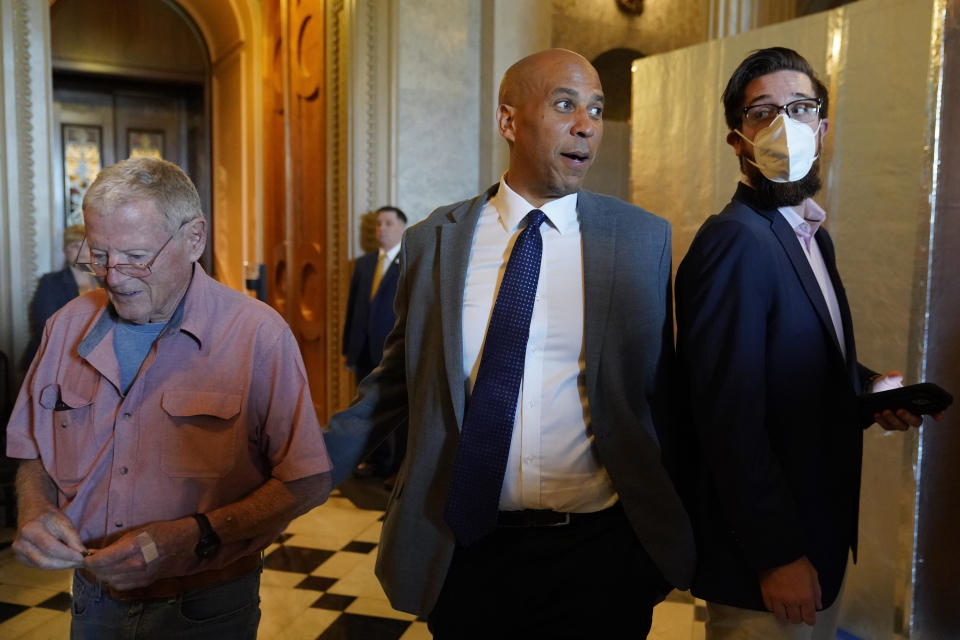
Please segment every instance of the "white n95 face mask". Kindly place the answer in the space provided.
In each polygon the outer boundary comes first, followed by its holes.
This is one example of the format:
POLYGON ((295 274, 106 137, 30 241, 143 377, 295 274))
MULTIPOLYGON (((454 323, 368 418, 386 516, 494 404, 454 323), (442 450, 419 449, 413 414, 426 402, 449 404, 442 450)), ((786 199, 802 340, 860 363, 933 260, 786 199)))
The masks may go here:
POLYGON ((817 157, 817 130, 811 129, 809 125, 798 122, 781 113, 765 128, 756 133, 754 140, 750 141, 738 130, 734 130, 742 138, 753 145, 755 162, 745 158, 749 162, 758 168, 761 173, 771 181, 781 183, 798 181, 807 175, 817 157))

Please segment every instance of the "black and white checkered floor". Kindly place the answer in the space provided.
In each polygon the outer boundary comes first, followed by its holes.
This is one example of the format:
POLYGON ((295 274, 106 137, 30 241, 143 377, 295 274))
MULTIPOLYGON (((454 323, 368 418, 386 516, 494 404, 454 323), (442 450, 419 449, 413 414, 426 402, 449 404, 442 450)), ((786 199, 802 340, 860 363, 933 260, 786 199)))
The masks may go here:
MULTIPOLYGON (((373 568, 380 534, 382 511, 359 508, 339 490, 325 504, 292 522, 285 533, 265 551, 264 570, 261 584, 262 616, 258 638, 264 640, 427 640, 431 637, 425 622, 391 608, 374 575, 373 568)), ((44 572, 24 567, 15 559, 9 545, 14 532, 6 528, 0 534, 0 639, 61 640, 69 636, 71 571, 44 572)), ((666 602, 656 607, 650 640, 703 640, 704 607, 685 593, 673 592, 666 602)))

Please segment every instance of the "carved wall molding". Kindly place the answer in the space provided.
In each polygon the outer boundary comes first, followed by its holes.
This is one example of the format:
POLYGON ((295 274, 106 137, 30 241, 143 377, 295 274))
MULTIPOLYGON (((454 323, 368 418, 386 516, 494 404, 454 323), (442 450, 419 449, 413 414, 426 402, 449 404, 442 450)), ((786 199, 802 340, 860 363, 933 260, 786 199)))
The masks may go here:
POLYGON ((349 0, 346 4, 349 29, 349 45, 344 51, 344 60, 349 62, 349 76, 344 85, 348 92, 348 112, 356 117, 349 125, 349 208, 348 247, 352 258, 362 253, 361 224, 363 215, 387 203, 396 204, 397 182, 395 159, 397 143, 394 122, 396 115, 397 52, 396 47, 396 0, 349 0))
POLYGON ((0 0, 2 61, 3 68, 9 72, 0 77, 3 121, 5 125, 1 136, 3 146, 0 152, 0 213, 2 217, 0 268, 0 348, 14 360, 21 353, 28 338, 28 306, 38 276, 52 268, 63 223, 54 215, 52 202, 51 87, 49 22, 49 5, 31 0, 0 0))
POLYGON ((367 209, 373 209, 377 196, 376 153, 378 149, 377 138, 377 102, 374 98, 377 94, 377 45, 379 41, 377 30, 376 12, 374 5, 375 0, 363 0, 367 6, 365 12, 364 29, 366 57, 366 95, 364 96, 366 104, 365 114, 366 120, 366 178, 367 209))
MULTIPOLYGON (((36 61, 31 59, 30 40, 36 36, 35 25, 30 16, 29 0, 13 0, 13 33, 15 108, 14 120, 17 128, 17 163, 19 167, 17 185, 19 224, 19 237, 21 265, 23 276, 20 281, 22 299, 29 300, 38 278, 37 234, 36 175, 33 165, 35 161, 33 140, 34 118, 33 110, 34 102, 31 81, 37 62, 43 64, 44 60, 36 61)), ((26 320, 26 307, 16 309, 21 321, 26 320)))
POLYGON ((348 72, 350 8, 345 0, 335 0, 327 3, 327 65, 328 177, 328 237, 327 324, 328 348, 327 352, 328 406, 331 413, 347 405, 353 392, 353 382, 343 365, 339 347, 342 341, 343 317, 347 302, 350 275, 350 225, 349 170, 348 155, 349 149, 348 72))

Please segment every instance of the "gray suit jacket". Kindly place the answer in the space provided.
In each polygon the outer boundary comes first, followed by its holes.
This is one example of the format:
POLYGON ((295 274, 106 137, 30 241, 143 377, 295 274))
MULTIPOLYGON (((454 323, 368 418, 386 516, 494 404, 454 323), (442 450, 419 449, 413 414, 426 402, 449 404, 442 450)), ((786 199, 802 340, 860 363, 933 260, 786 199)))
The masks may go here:
MULTIPOLYGON (((423 616, 432 611, 443 585, 456 543, 443 515, 467 399, 462 360, 462 305, 469 255, 476 224, 486 202, 497 191, 497 184, 479 197, 437 209, 425 220, 406 231, 400 255, 401 271, 395 303, 397 322, 387 341, 382 362, 361 384, 352 406, 332 417, 325 441, 334 464, 334 481, 338 484, 360 459, 404 419, 409 418, 408 450, 386 512, 376 572, 393 607, 423 616)), ((670 583, 686 589, 692 578, 696 559, 690 522, 667 470, 673 450, 670 405, 673 361, 670 228, 668 222, 615 198, 580 190, 578 200, 584 261, 586 386, 596 447, 639 540, 670 583)))

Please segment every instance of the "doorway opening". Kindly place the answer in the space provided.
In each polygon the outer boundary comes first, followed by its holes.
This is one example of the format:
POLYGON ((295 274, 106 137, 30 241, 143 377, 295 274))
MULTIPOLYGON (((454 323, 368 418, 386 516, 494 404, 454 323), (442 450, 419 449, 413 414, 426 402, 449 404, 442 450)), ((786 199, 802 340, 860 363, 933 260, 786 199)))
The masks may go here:
MULTIPOLYGON (((188 83, 165 83, 110 77, 55 72, 53 79, 54 97, 54 175, 56 182, 55 208, 64 228, 83 223, 81 207, 83 195, 100 169, 129 157, 146 155, 171 161, 183 168, 197 186, 208 227, 212 230, 209 171, 210 159, 204 84, 188 83)), ((208 243, 201 261, 208 274, 212 267, 212 243, 208 243)))
MULTIPOLYGON (((168 0, 56 0, 51 7, 51 45, 53 76, 54 229, 82 223, 81 206, 83 195, 101 168, 132 156, 147 155, 177 163, 196 184, 211 235, 213 234, 211 168, 210 59, 204 39, 193 20, 175 3, 168 0)), ((213 275, 212 236, 200 263, 213 275)))
POLYGON ((604 92, 605 100, 603 117, 604 133, 600 151, 591 170, 584 182, 586 188, 630 201, 629 174, 631 137, 630 133, 631 79, 631 67, 634 60, 644 57, 640 51, 624 48, 617 48, 601 53, 592 62, 598 73, 604 92))

